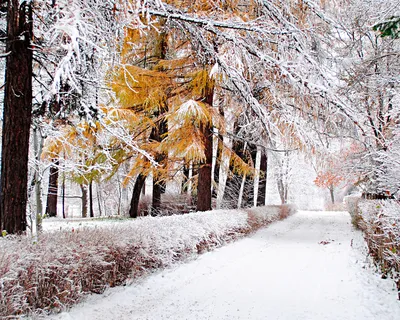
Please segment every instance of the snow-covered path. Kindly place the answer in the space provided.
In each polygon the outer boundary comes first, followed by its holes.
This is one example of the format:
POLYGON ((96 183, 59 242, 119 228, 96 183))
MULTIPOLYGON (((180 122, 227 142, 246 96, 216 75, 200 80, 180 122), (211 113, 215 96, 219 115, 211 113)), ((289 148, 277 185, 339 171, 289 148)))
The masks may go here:
POLYGON ((313 212, 301 211, 284 221, 273 224, 250 237, 203 255, 196 260, 153 275, 140 283, 125 287, 108 290, 104 295, 90 297, 86 303, 54 318, 59 319, 152 319, 190 320, 213 319, 257 319, 320 320, 324 319, 341 320, 359 319, 400 320, 400 306, 392 281, 381 279, 365 266, 364 244, 360 233, 352 229, 348 213, 340 212, 313 212))

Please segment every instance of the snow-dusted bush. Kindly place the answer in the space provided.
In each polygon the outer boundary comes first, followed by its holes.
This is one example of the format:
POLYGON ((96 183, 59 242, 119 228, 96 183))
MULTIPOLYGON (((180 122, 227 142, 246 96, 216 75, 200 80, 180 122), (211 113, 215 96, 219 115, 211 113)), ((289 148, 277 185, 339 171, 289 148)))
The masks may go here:
POLYGON ((0 317, 32 313, 43 313, 62 310, 80 300, 87 293, 101 293, 109 286, 115 286, 123 283, 128 279, 134 279, 155 269, 168 266, 178 260, 185 259, 238 238, 274 221, 285 218, 295 210, 289 206, 275 206, 242 210, 221 210, 205 212, 198 212, 185 215, 162 217, 147 217, 131 220, 113 222, 109 220, 96 220, 91 227, 81 223, 69 224, 61 230, 44 232, 35 243, 30 237, 16 236, 0 238, 0 317))
POLYGON ((347 210, 350 214, 351 218, 351 221, 354 227, 359 228, 358 224, 361 217, 358 213, 358 204, 360 200, 361 196, 361 194, 356 194, 354 195, 349 195, 345 197, 344 197, 343 201, 345 205, 347 210))
POLYGON ((400 300, 400 204, 394 200, 364 200, 359 202, 357 215, 359 214, 358 225, 364 232, 369 249, 370 254, 380 268, 384 277, 391 276, 396 282, 399 293, 400 300))

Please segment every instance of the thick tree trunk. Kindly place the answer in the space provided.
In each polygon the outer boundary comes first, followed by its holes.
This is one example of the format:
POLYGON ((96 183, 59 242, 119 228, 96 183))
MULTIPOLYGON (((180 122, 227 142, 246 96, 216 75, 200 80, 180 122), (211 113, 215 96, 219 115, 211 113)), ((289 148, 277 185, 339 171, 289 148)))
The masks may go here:
POLYGON ((130 218, 137 218, 138 215, 139 203, 141 191, 146 179, 146 176, 139 174, 139 175, 136 180, 133 191, 131 201, 129 213, 130 218))
POLYGON ((46 211, 46 215, 50 216, 51 217, 56 217, 57 215, 58 190, 58 179, 59 171, 58 166, 59 162, 57 159, 51 167, 50 166, 49 181, 47 199, 46 211))
POLYGON ((4 100, 2 145, 0 211, 0 230, 5 230, 9 233, 23 233, 26 229, 27 182, 29 143, 30 128, 32 115, 32 62, 33 52, 30 46, 32 35, 32 12, 31 3, 24 2, 20 5, 20 0, 8 0, 7 23, 7 33, 6 50, 9 54, 6 61, 5 91, 4 100))
POLYGON ((159 211, 161 204, 162 185, 155 180, 154 178, 153 181, 153 187, 152 202, 151 215, 156 216, 159 212, 159 211))
POLYGON ((258 189, 258 193, 257 204, 258 206, 262 206, 266 205, 266 195, 267 175, 267 164, 268 160, 265 148, 264 150, 262 150, 260 165, 260 179, 258 189))
MULTIPOLYGON (((205 157, 205 160, 200 166, 198 174, 197 202, 197 211, 204 211, 211 210, 212 206, 212 169, 213 147, 213 140, 212 129, 210 124, 200 124, 200 131, 202 132, 205 157)), ((213 104, 214 88, 214 83, 210 78, 205 89, 204 102, 208 104, 209 108, 212 108, 213 104)))
MULTIPOLYGON (((164 181, 160 178, 155 169, 153 172, 153 185, 152 202, 151 215, 156 216, 159 212, 161 204, 161 196, 165 191, 165 185, 164 181)), ((160 142, 164 139, 166 133, 168 133, 168 123, 165 118, 161 118, 157 123, 157 127, 153 129, 151 135, 150 139, 160 142)), ((166 59, 168 47, 167 35, 165 32, 161 32, 155 50, 154 56, 160 59, 166 59)), ((168 107, 166 101, 163 101, 158 110, 155 114, 155 118, 159 117, 163 117, 168 111, 168 107)), ((165 166, 165 160, 167 159, 168 155, 164 153, 156 153, 155 159, 160 165, 163 169, 165 166)))
POLYGON ((146 184, 143 184, 143 186, 141 192, 142 196, 145 196, 146 194, 146 184))
POLYGON ((87 202, 88 195, 87 186, 82 184, 80 186, 82 194, 82 218, 86 218, 87 217, 87 213, 88 209, 87 202))
POLYGON ((208 125, 204 125, 202 129, 203 135, 203 140, 205 151, 206 161, 200 165, 198 176, 197 201, 197 211, 204 211, 211 210, 212 195, 211 191, 212 179, 211 171, 212 173, 212 138, 211 129, 208 125))

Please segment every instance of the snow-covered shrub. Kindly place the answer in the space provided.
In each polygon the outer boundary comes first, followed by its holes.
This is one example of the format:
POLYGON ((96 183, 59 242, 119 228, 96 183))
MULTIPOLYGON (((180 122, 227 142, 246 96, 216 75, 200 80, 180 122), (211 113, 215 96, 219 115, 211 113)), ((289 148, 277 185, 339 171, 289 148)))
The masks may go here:
POLYGON ((57 312, 79 301, 88 293, 101 293, 108 287, 122 284, 129 279, 134 279, 158 268, 167 267, 176 261, 193 257, 200 253, 222 245, 256 230, 260 227, 285 217, 294 212, 293 208, 276 206, 241 210, 220 210, 165 217, 145 217, 134 220, 123 220, 113 221, 105 219, 96 219, 91 227, 79 221, 69 224, 61 230, 44 232, 37 242, 26 236, 8 236, 0 239, 0 318, 30 313, 40 313, 57 312))
POLYGON ((333 204, 331 203, 326 203, 325 206, 325 210, 328 211, 346 211, 346 205, 340 202, 337 202, 333 204))
POLYGON ((343 201, 345 205, 347 210, 350 214, 352 223, 355 228, 359 228, 359 222, 361 218, 361 217, 358 211, 358 204, 360 200, 361 196, 362 195, 355 194, 357 195, 349 195, 344 198, 343 201))
POLYGON ((384 277, 391 276, 396 282, 399 293, 400 300, 400 204, 394 200, 364 200, 359 202, 358 207, 360 218, 357 225, 363 230, 370 254, 374 259, 376 263, 379 267, 384 277))
POLYGON ((296 210, 294 206, 290 205, 281 205, 283 206, 275 205, 263 207, 254 207, 246 209, 248 216, 248 222, 251 227, 251 230, 256 230, 278 219, 282 220, 293 214, 296 210))

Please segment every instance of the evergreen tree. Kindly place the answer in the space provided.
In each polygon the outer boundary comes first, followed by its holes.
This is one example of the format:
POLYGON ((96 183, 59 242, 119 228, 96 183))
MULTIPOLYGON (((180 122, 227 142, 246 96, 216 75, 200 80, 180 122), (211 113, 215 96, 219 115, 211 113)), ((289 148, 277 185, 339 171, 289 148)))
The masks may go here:
POLYGON ((31 45, 33 36, 32 7, 32 2, 28 1, 9 0, 7 12, 7 31, 6 50, 8 54, 6 62, 5 92, 3 118, 1 170, 0 217, 0 229, 10 233, 23 233, 26 229, 27 181, 30 126, 32 117, 32 71, 33 53, 31 45))

